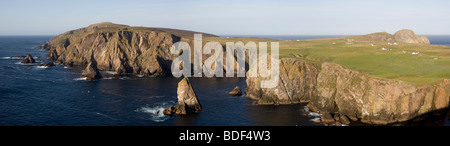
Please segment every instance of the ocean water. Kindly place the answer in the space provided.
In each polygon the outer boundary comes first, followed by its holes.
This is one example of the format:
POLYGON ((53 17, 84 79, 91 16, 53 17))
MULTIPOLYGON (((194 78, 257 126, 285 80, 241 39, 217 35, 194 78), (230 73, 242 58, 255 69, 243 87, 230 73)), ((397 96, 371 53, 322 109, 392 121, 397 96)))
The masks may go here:
MULTIPOLYGON (((319 125, 312 122, 321 115, 314 113, 305 113, 305 104, 274 106, 263 106, 255 105, 253 101, 243 96, 235 97, 227 94, 236 86, 243 88, 245 84, 245 78, 189 78, 203 108, 200 113, 183 116, 166 116, 161 113, 163 109, 176 104, 176 94, 177 84, 182 78, 166 77, 162 78, 131 76, 119 79, 102 79, 92 82, 79 79, 82 70, 78 68, 65 68, 59 65, 48 68, 38 68, 39 64, 48 61, 45 56, 48 52, 33 48, 49 40, 53 36, 0 36, 0 126, 21 126, 25 125, 38 126, 152 126, 166 125, 171 126, 177 125, 194 126, 212 125, 217 126, 257 126, 261 125, 270 126, 293 126, 298 125, 302 126, 319 125), (24 55, 29 54, 43 61, 30 65, 20 64, 21 59, 14 59, 9 57, 24 55)), ((450 36, 432 36, 432 43, 440 43, 448 45, 450 36)), ((446 119, 434 119, 421 125, 446 125, 446 119)), ((286 36, 278 38, 306 39, 319 37, 303 36, 286 36)))

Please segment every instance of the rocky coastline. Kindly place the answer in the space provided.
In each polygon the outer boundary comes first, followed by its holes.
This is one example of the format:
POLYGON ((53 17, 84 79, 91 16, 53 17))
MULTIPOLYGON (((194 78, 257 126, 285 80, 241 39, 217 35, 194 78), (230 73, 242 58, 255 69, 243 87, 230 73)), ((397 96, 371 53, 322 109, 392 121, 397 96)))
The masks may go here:
MULTIPOLYGON (((247 77, 246 81, 245 96, 254 100, 261 105, 280 105, 285 104, 308 103, 308 107, 311 111, 318 112, 323 115, 321 122, 330 123, 338 121, 342 123, 349 123, 349 119, 353 121, 359 120, 364 123, 373 124, 387 124, 407 121, 424 114, 447 108, 449 104, 450 80, 446 80, 430 85, 418 86, 406 82, 373 77, 368 74, 349 69, 333 62, 314 63, 304 60, 300 58, 284 58, 280 60, 280 69, 279 84, 274 88, 263 89, 259 86, 261 81, 267 79, 260 77, 247 77)), ((83 28, 66 32, 53 38, 38 48, 48 50, 47 58, 65 66, 86 66, 81 76, 89 80, 95 80, 101 78, 100 70, 109 71, 114 71, 114 79, 127 74, 136 74, 144 76, 165 76, 170 74, 171 61, 177 56, 170 53, 170 47, 180 40, 192 43, 188 36, 195 32, 177 31, 169 29, 144 29, 109 23, 99 23, 83 28)), ((192 112, 199 112, 201 108, 195 95, 186 95, 178 98, 179 104, 164 110, 164 114, 178 114, 182 115, 192 112), (191 104, 186 101, 196 101, 191 104)), ((429 44, 428 39, 416 36, 406 29, 386 39, 396 40, 400 42, 429 44), (415 39, 409 39, 412 35, 415 39)), ((177 93, 181 96, 180 87, 186 88, 189 92, 194 90, 186 77, 178 85, 179 89, 177 93)), ((237 87, 230 95, 241 95, 242 91, 237 87)), ((203 34, 207 36, 215 37, 214 35, 203 34)))
POLYGON ((446 80, 432 85, 418 86, 406 82, 383 79, 372 77, 368 74, 348 69, 337 64, 326 62, 319 65, 296 59, 281 59, 280 68, 280 81, 277 87, 272 89, 263 89, 258 86, 260 81, 266 79, 259 77, 247 78, 246 96, 256 100, 258 104, 266 105, 287 104, 299 103, 300 102, 308 103, 308 108, 312 111, 318 112, 324 115, 338 115, 347 117, 354 121, 360 120, 361 122, 371 124, 388 124, 407 121, 424 114, 435 111, 447 108, 449 104, 450 80, 446 80))

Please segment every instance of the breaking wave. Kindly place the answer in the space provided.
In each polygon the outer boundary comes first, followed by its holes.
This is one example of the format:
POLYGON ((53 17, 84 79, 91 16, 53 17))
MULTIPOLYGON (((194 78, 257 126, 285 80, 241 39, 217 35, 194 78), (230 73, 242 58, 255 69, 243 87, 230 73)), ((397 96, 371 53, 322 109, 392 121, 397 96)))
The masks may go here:
POLYGON ((136 112, 141 113, 145 113, 150 115, 151 116, 150 119, 151 120, 155 122, 163 122, 170 118, 170 116, 167 116, 163 114, 164 109, 168 108, 168 107, 172 106, 172 103, 166 102, 161 102, 163 103, 159 103, 151 105, 147 105, 138 109, 135 110, 136 112))
POLYGON ((81 80, 87 80, 87 78, 85 77, 81 78, 75 78, 72 80, 78 80, 76 81, 81 80))

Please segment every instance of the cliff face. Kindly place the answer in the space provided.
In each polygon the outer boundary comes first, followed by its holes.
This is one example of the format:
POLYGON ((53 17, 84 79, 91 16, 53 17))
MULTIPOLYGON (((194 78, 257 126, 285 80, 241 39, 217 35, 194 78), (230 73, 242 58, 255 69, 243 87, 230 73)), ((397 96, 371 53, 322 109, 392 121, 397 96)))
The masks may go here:
MULTIPOLYGON (((87 65, 94 59, 97 63, 98 70, 113 70, 118 74, 132 73, 144 75, 150 75, 161 76, 170 73, 170 65, 175 56, 170 54, 170 48, 172 44, 181 40, 189 42, 189 35, 193 36, 194 32, 178 30, 157 28, 130 27, 125 25, 121 25, 109 23, 92 24, 88 27, 70 31, 57 36, 53 38, 45 44, 38 48, 47 49, 49 52, 47 58, 54 60, 58 63, 70 66, 75 65, 87 65)), ((209 34, 204 34, 204 36, 214 36, 209 34)))
POLYGON ((441 109, 448 107, 450 88, 450 80, 445 80, 438 84, 425 86, 417 86, 401 81, 385 80, 371 77, 366 74, 351 70, 334 63, 323 63, 320 67, 303 61, 292 59, 282 59, 280 65, 280 81, 278 87, 271 89, 263 89, 259 88, 259 82, 265 79, 259 78, 247 78, 247 86, 246 93, 249 98, 256 99, 259 104, 276 104, 301 102, 305 102, 309 100, 308 107, 313 111, 324 113, 337 114, 346 116, 353 120, 361 119, 361 122, 375 124, 385 124, 406 121, 425 113, 441 109), (290 69, 284 71, 282 69, 290 69), (286 80, 289 84, 285 84, 286 80))
POLYGON ((280 60, 280 78, 278 86, 275 88, 260 88, 260 84, 261 80, 266 80, 266 78, 257 78, 247 77, 247 81, 246 96, 253 99, 257 100, 258 104, 288 104, 304 102, 308 102, 312 96, 318 95, 315 89, 316 84, 316 79, 319 72, 318 67, 312 64, 305 63, 305 62, 290 58, 280 60))

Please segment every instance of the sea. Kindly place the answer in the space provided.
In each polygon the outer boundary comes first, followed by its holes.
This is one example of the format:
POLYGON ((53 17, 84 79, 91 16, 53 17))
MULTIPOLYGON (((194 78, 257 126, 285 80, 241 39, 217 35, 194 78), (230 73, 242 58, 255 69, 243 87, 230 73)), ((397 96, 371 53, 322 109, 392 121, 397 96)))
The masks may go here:
MULTIPOLYGON (((79 78, 83 69, 77 68, 66 68, 60 65, 53 67, 45 68, 39 67, 40 64, 49 61, 45 58, 47 51, 33 48, 41 45, 54 36, 0 36, 0 126, 322 126, 314 122, 321 114, 308 111, 306 104, 281 105, 266 106, 256 105, 254 101, 243 96, 232 96, 228 94, 235 86, 239 86, 243 91, 245 84, 245 78, 189 78, 203 108, 201 112, 184 116, 171 115, 167 116, 162 114, 163 109, 177 104, 176 92, 178 83, 182 78, 166 77, 147 77, 131 75, 120 79, 113 79, 105 78, 91 82, 79 78), (21 56, 31 54, 31 55, 40 61, 36 63, 27 65, 19 63, 22 59, 15 58, 12 56, 21 56)), ((223 36, 227 37, 249 37, 297 40, 319 38, 340 37, 339 35, 305 36, 266 36, 243 35, 239 36, 223 36)), ((450 125, 447 116, 436 118, 431 118, 423 121, 406 123, 403 125, 450 125)), ((432 44, 450 46, 450 36, 428 36, 432 44)), ((112 72, 101 72, 107 74, 112 72)))

